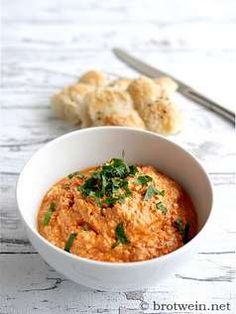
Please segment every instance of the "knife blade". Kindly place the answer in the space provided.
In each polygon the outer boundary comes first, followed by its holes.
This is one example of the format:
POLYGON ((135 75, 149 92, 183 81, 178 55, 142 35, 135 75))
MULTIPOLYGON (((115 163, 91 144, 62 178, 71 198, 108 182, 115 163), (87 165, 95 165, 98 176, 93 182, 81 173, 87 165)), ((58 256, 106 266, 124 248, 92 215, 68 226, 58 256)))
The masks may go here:
POLYGON ((223 107, 197 91, 188 85, 172 76, 167 73, 153 67, 133 56, 129 54, 125 51, 118 48, 114 48, 113 51, 116 57, 140 73, 153 78, 157 78, 163 76, 167 76, 171 78, 178 83, 178 92, 182 94, 189 99, 216 113, 229 121, 234 124, 235 122, 235 113, 230 110, 223 107))

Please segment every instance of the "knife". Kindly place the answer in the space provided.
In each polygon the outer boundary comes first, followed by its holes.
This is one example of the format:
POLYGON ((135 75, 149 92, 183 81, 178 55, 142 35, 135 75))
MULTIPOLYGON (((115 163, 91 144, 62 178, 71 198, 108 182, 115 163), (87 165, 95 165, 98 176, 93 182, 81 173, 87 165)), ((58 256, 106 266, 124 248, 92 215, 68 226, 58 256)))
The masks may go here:
POLYGON ((140 73, 153 78, 157 78, 163 76, 167 76, 171 78, 178 83, 179 87, 178 88, 178 92, 182 94, 189 99, 216 113, 229 121, 234 124, 235 122, 235 113, 225 108, 208 98, 191 87, 170 75, 149 65, 135 57, 132 56, 123 50, 114 47, 113 52, 118 58, 129 66, 134 69, 140 73))

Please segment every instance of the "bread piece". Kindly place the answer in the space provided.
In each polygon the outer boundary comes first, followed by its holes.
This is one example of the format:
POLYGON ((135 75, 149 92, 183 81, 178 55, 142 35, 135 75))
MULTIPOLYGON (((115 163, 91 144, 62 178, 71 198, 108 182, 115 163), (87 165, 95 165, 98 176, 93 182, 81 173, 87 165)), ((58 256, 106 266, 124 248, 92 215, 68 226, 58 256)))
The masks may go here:
POLYGON ((85 100, 88 108, 88 112, 91 119, 93 125, 97 126, 108 125, 115 125, 136 127, 141 128, 145 128, 144 123, 137 112, 133 109, 133 105, 132 100, 130 96, 126 91, 120 91, 110 88, 101 89, 88 94, 85 100))
POLYGON ((148 104, 153 102, 161 97, 162 97, 162 89, 160 85, 156 84, 153 80, 148 78, 144 76, 141 76, 141 77, 135 80, 129 85, 128 90, 133 100, 135 109, 140 110, 148 104))
POLYGON ((164 76, 162 77, 161 77, 154 79, 154 82, 162 87, 164 91, 165 91, 167 95, 171 95, 172 94, 178 89, 178 85, 174 80, 169 77, 164 76))
POLYGON ((92 85, 96 87, 98 87, 105 86, 107 83, 107 79, 106 74, 100 71, 92 70, 83 74, 80 78, 79 82, 82 83, 92 85))
POLYGON ((181 130, 182 119, 180 111, 177 108, 175 104, 170 102, 170 100, 162 98, 146 105, 146 106, 143 110, 139 111, 139 113, 144 122, 147 129, 154 132, 166 135, 176 133, 181 130))
POLYGON ((89 114, 94 124, 96 122, 99 116, 100 117, 101 113, 109 113, 114 111, 115 110, 119 110, 132 109, 133 105, 132 100, 130 96, 127 92, 115 90, 111 88, 107 88, 103 89, 99 89, 91 93, 86 97, 86 101, 88 108, 89 114))
POLYGON ((106 113, 102 114, 99 120, 98 119, 95 125, 98 126, 108 125, 115 126, 124 126, 145 129, 145 125, 143 121, 136 110, 132 109, 127 109, 129 110, 115 110, 114 112, 106 113))
POLYGON ((119 80, 114 80, 109 83, 109 86, 116 89, 121 90, 122 90, 126 91, 132 81, 131 79, 117 79, 119 80))
MULTIPOLYGON (((79 115, 81 118, 81 128, 86 128, 92 126, 92 121, 88 112, 88 107, 86 101, 83 101, 81 104, 79 111, 79 115)), ((85 98, 86 100, 86 97, 85 98)))
POLYGON ((90 85, 79 83, 69 86, 65 88, 61 91, 52 97, 51 100, 52 109, 54 113, 57 117, 67 121, 73 124, 78 124, 82 122, 83 118, 83 108, 82 110, 84 98, 87 93, 93 89, 90 85))

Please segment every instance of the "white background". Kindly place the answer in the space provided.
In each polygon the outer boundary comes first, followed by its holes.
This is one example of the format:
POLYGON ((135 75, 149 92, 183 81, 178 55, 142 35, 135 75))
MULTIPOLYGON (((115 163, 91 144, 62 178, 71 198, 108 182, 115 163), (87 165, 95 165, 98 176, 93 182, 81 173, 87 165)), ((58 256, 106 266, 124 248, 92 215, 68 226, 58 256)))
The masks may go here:
POLYGON ((128 0, 124 1, 86 0, 69 0, 65 1, 47 0, 34 1, 26 0, 2 0, 3 17, 2 24, 2 68, 0 161, 1 181, 0 237, 2 242, 0 256, 0 313, 98 313, 125 314, 154 313, 152 306, 153 301, 160 303, 184 302, 231 303, 232 308, 235 301, 235 190, 235 152, 233 148, 234 135, 232 126, 220 118, 180 96, 177 100, 185 115, 184 132, 170 138, 185 147, 199 158, 209 173, 215 187, 215 202, 213 224, 208 233, 205 243, 193 259, 187 262, 178 272, 148 291, 137 291, 126 293, 113 293, 89 290, 70 281, 63 277, 46 264, 29 243, 18 215, 15 197, 15 186, 18 175, 24 164, 35 151, 48 141, 73 129, 65 123, 54 118, 50 110, 48 98, 58 89, 73 82, 82 72, 92 68, 99 68, 107 72, 125 76, 133 76, 137 74, 112 56, 111 50, 114 46, 123 47, 143 59, 183 80, 223 103, 232 106, 236 104, 236 39, 236 2, 228 0, 201 1, 181 0, 128 0), (149 302, 149 309, 141 310, 142 302, 149 302))

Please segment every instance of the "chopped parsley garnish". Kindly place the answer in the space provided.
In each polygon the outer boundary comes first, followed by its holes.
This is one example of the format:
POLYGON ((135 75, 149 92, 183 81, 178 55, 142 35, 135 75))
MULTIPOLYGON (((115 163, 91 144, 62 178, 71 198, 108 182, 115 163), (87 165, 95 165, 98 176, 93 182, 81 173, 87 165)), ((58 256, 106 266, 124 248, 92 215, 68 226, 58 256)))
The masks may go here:
POLYGON ((161 190, 156 189, 153 185, 149 185, 147 189, 146 193, 144 197, 145 202, 146 201, 150 199, 155 195, 159 195, 163 196, 165 195, 165 191, 163 190, 159 191, 161 190))
POLYGON ((116 241, 112 246, 112 248, 115 248, 117 245, 122 244, 128 244, 130 242, 127 237, 125 233, 124 227, 123 223, 119 223, 116 227, 115 231, 116 237, 116 241))
POLYGON ((76 177, 80 178, 84 178, 84 175, 79 171, 75 171, 77 172, 74 172, 68 175, 68 178, 71 179, 76 176, 76 177))
POLYGON ((162 202, 158 202, 156 205, 156 208, 161 211, 165 216, 167 212, 167 209, 163 204, 162 202))
POLYGON ((130 176, 134 176, 138 173, 138 169, 137 166, 133 165, 130 165, 129 167, 130 173, 129 174, 130 176))
POLYGON ((122 153, 122 159, 124 162, 125 158, 125 152, 123 148, 122 153))
POLYGON ((185 226, 183 222, 180 218, 179 218, 175 220, 174 225, 178 230, 182 236, 183 242, 184 244, 188 242, 188 238, 190 226, 188 222, 185 226))
POLYGON ((75 232, 71 233, 65 245, 64 250, 68 252, 70 252, 70 250, 73 244, 75 237, 76 239, 77 234, 78 233, 75 232))
POLYGON ((123 203, 125 198, 125 196, 123 195, 119 195, 116 197, 108 197, 104 200, 103 204, 114 205, 116 203, 123 203))
POLYGON ((157 194, 163 196, 164 198, 165 194, 165 190, 159 190, 158 189, 157 194))
POLYGON ((148 183, 149 182, 153 180, 152 177, 151 177, 147 175, 142 175, 141 177, 140 175, 137 179, 136 183, 138 184, 147 185, 148 183))
POLYGON ((43 222, 43 225, 46 226, 49 224, 51 218, 54 211, 55 211, 56 205, 54 202, 51 202, 46 213, 45 214, 43 222))
POLYGON ((131 195, 127 178, 130 176, 134 176, 138 171, 137 167, 133 165, 129 166, 124 160, 115 158, 110 161, 104 164, 91 174, 89 178, 86 179, 83 185, 76 187, 85 197, 89 197, 94 198, 97 204, 101 207, 106 204, 113 205, 118 202, 123 202, 125 198, 131 195))

